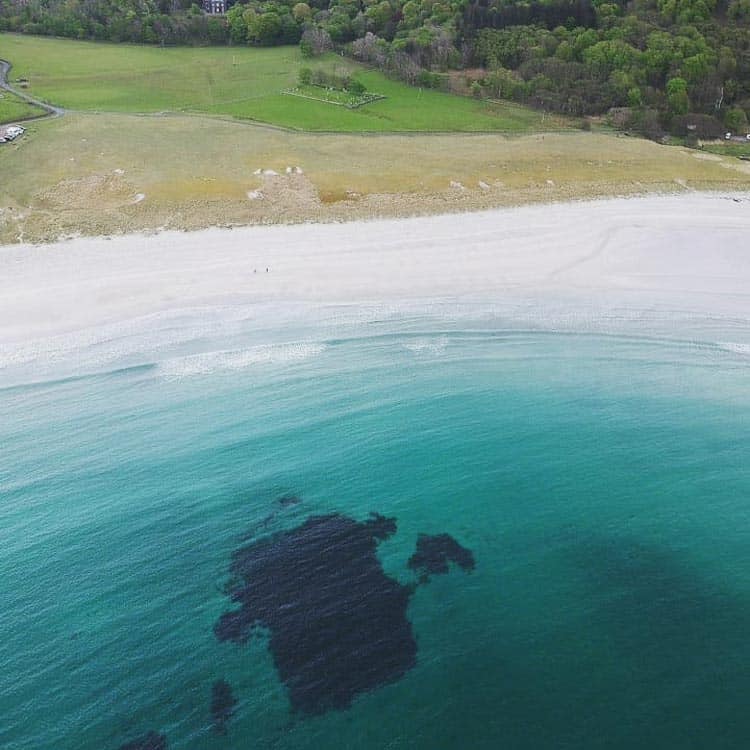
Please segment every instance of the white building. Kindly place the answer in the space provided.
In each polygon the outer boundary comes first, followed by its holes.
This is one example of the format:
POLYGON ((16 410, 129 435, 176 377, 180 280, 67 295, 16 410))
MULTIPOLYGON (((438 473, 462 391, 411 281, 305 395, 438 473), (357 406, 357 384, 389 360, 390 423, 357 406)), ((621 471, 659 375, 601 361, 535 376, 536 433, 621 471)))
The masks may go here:
POLYGON ((206 13, 213 14, 222 14, 226 13, 227 7, 227 0, 203 0, 203 8, 206 13))

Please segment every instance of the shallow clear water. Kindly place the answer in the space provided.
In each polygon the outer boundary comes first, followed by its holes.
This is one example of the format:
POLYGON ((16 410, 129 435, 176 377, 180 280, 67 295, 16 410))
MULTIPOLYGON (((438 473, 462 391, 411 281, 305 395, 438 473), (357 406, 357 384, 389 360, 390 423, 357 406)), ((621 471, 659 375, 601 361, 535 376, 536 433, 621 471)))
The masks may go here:
POLYGON ((0 746, 11 749, 113 750, 152 729, 166 734, 170 748, 634 748, 741 748, 750 736, 747 694, 750 683, 750 362, 747 346, 658 333, 642 338, 617 332, 530 329, 486 315, 390 312, 343 326, 335 313, 323 322, 237 320, 188 336, 130 347, 126 337, 77 345, 74 355, 17 355, 5 371, 7 387, 0 391, 0 675, 0 746), (231 605, 223 591, 233 550, 253 540, 299 525, 310 516, 337 512, 361 521, 374 511, 397 519, 397 532, 377 548, 384 572, 405 584, 416 578, 406 565, 420 533, 448 533, 475 555, 474 571, 453 570, 416 588, 407 610, 418 646, 416 664, 401 679, 356 696, 350 708, 310 717, 293 712, 264 636, 242 644, 218 642, 212 626, 231 605), (225 736, 211 729, 211 685, 222 677, 232 685, 238 704, 225 736), (282 509, 277 499, 292 493, 303 501, 282 509))

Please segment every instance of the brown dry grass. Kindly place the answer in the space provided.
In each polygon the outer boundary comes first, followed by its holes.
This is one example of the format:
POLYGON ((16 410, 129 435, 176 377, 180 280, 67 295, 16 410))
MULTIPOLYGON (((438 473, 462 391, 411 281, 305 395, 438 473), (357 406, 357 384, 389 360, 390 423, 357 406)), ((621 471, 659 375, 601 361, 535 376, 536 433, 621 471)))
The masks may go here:
POLYGON ((561 133, 510 138, 498 135, 321 135, 292 133, 230 121, 184 116, 75 115, 34 124, 25 138, 0 153, 0 242, 41 241, 74 234, 106 234, 166 227, 190 229, 208 226, 403 215, 468 210, 523 203, 697 188, 750 189, 749 166, 728 157, 708 162, 695 152, 624 137, 586 133, 561 133), (280 171, 278 178, 253 174, 259 168, 280 171), (286 166, 301 166, 305 175, 285 175, 286 166), (260 190, 263 196, 249 200, 248 191, 260 190))

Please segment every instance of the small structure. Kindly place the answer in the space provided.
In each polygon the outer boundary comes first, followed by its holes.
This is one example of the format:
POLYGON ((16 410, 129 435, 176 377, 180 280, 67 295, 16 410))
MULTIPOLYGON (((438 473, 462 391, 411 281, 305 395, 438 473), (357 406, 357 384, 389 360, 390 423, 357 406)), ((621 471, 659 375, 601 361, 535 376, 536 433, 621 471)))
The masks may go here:
POLYGON ((8 125, 4 126, 0 126, 0 143, 10 142, 14 140, 25 132, 24 128, 18 125, 8 125))
POLYGON ((225 14, 227 9, 228 4, 227 0, 203 0, 203 8, 206 13, 211 14, 225 14))

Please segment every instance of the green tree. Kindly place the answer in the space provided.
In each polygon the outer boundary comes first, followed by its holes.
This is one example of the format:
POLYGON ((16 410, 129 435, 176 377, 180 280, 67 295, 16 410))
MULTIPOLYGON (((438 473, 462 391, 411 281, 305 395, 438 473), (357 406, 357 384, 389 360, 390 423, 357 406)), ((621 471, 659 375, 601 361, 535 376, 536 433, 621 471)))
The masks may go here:
POLYGON ((244 6, 240 5, 234 5, 227 13, 227 20, 230 40, 235 44, 239 44, 247 41, 247 25, 243 16, 244 6))
POLYGON ((716 6, 716 0, 657 0, 657 5, 660 12, 664 18, 670 21, 684 24, 705 21, 709 19, 716 6))
POLYGON ((681 67, 683 74, 690 83, 693 84, 703 81, 709 77, 716 64, 715 57, 706 53, 700 53, 685 59, 681 67))
POLYGON ((297 2, 292 9, 292 15, 297 22, 302 22, 307 21, 311 18, 312 12, 310 6, 304 2, 297 2))
POLYGON ((748 123, 747 115, 743 109, 739 107, 732 107, 727 110, 724 117, 724 123, 729 131, 735 133, 742 133, 747 131, 748 123))
POLYGON ((258 14, 253 8, 241 6, 244 7, 242 15, 243 20, 245 23, 245 40, 249 42, 253 42, 257 41, 257 29, 260 16, 258 14))
POLYGON ((629 89, 627 96, 628 102, 628 106, 632 108, 637 108, 643 106, 643 100, 641 90, 637 87, 633 87, 629 89))
POLYGON ((391 18, 393 12, 389 2, 387 0, 383 0, 376 5, 372 5, 364 12, 367 18, 371 28, 375 33, 382 32, 388 22, 391 18))
POLYGON ((251 40, 261 45, 268 46, 274 44, 281 34, 282 28, 282 21, 278 14, 274 12, 266 12, 257 17, 257 21, 254 22, 252 28, 248 28, 249 35, 251 35, 251 40))
POLYGON ((615 70, 624 72, 637 63, 642 53, 621 40, 601 41, 583 51, 583 60, 597 75, 603 78, 607 77, 615 70))
POLYGON ((682 115, 687 114, 690 109, 690 103, 687 91, 687 83, 684 78, 676 77, 669 80, 666 87, 667 101, 669 112, 673 115, 682 115))
POLYGON ((209 18, 206 23, 206 27, 208 38, 211 44, 217 45, 226 41, 227 35, 227 27, 224 22, 218 18, 209 18))

